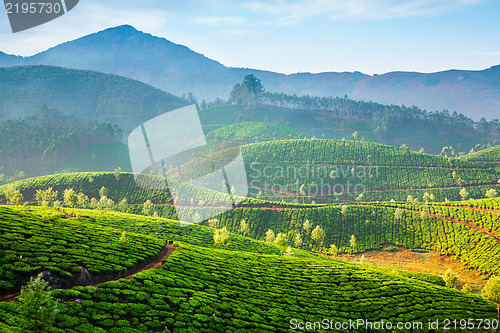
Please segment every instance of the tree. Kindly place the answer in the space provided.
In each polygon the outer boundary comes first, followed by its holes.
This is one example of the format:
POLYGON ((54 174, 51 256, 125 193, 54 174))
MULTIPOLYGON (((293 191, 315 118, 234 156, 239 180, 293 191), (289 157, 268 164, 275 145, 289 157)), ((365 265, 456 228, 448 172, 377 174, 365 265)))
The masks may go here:
POLYGON ((221 226, 219 225, 220 221, 219 220, 214 218, 215 219, 212 219, 208 220, 209 227, 216 229, 217 229, 221 226))
POLYGON ((494 303, 497 305, 497 318, 500 323, 500 277, 496 276, 492 276, 488 281, 484 287, 482 291, 482 295, 485 299, 494 303))
POLYGON ((335 244, 331 244, 330 248, 327 250, 327 254, 328 254, 334 257, 337 256, 339 251, 338 248, 335 244))
POLYGON ((358 132, 356 130, 352 135, 355 140, 357 140, 359 136, 358 132))
POLYGON ((49 188, 45 190, 37 190, 36 195, 36 199, 40 205, 46 207, 50 207, 57 199, 57 197, 58 191, 53 191, 51 186, 50 188, 49 188))
POLYGON ((151 201, 149 200, 148 200, 143 204, 143 208, 142 210, 143 214, 149 216, 153 213, 154 207, 151 201))
POLYGON ((90 208, 93 209, 97 209, 98 207, 99 201, 95 198, 91 198, 90 203, 90 208))
POLYGON ((250 106, 256 103, 264 91, 261 81, 252 74, 250 74, 245 76, 242 83, 240 85, 239 83, 234 86, 230 94, 230 100, 240 105, 250 106))
POLYGON ((304 197, 306 196, 307 192, 306 193, 306 188, 305 184, 302 184, 299 190, 299 194, 301 195, 303 199, 303 203, 305 203, 305 199, 304 197))
POLYGON ((127 241, 126 234, 126 233, 127 232, 123 231, 119 239, 119 242, 123 244, 124 243, 127 241))
POLYGON ((458 282, 459 280, 459 276, 450 269, 447 269, 443 275, 443 279, 445 283, 446 286, 450 288, 454 288, 458 282))
POLYGON ((7 200, 13 205, 20 205, 24 200, 23 196, 19 190, 15 188, 14 187, 13 185, 9 185, 5 191, 5 193, 4 193, 7 200))
POLYGON ((19 315, 20 323, 20 327, 23 332, 52 332, 52 326, 55 321, 56 316, 59 311, 59 305, 52 295, 47 282, 42 279, 42 272, 35 279, 31 278, 27 285, 22 287, 20 296, 17 299, 17 308, 19 315))
POLYGON ((26 176, 25 172, 24 171, 20 171, 18 174, 18 179, 20 179, 20 180, 25 178, 26 176))
POLYGON ((269 243, 273 243, 275 240, 275 234, 273 230, 269 229, 268 229, 267 233, 266 231, 265 241, 269 243))
POLYGON ((127 198, 124 198, 119 202, 118 207, 119 211, 122 212, 127 212, 128 208, 129 207, 127 198))
POLYGON ((89 204, 89 197, 83 193, 79 193, 77 197, 77 205, 82 208, 85 209, 89 204))
POLYGON ((294 240, 294 244, 296 248, 300 248, 302 245, 302 238, 300 234, 301 233, 297 233, 297 234, 294 240))
POLYGON ((283 254, 284 250, 287 248, 288 244, 288 242, 284 234, 280 232, 274 241, 274 245, 275 245, 280 249, 280 253, 283 254))
POLYGON ((67 189, 66 188, 63 194, 64 200, 64 201, 66 205, 72 208, 72 215, 74 212, 74 208, 76 205, 78 201, 78 197, 74 190, 71 188, 67 189))
POLYGON ((99 191, 100 198, 101 197, 108 197, 108 192, 109 192, 107 188, 103 186, 102 187, 99 191))
POLYGON ((225 226, 221 229, 218 229, 214 230, 214 244, 221 246, 219 245, 221 245, 225 248, 226 244, 227 245, 229 237, 229 232, 225 226))
POLYGON ((113 173, 117 181, 118 181, 122 170, 121 167, 118 167, 117 169, 116 167, 113 173))
POLYGON ((461 195, 462 200, 466 200, 469 194, 467 190, 464 188, 462 188, 459 193, 460 197, 461 195))
POLYGON ((249 225, 246 221, 245 219, 242 219, 240 223, 240 228, 239 228, 241 233, 242 233, 244 237, 248 231, 249 233, 249 225))
POLYGON ((306 220, 303 224, 303 228, 306 234, 307 235, 308 235, 312 227, 312 225, 309 220, 306 220))
POLYGON ((284 254, 284 256, 291 256, 289 257, 296 255, 294 254, 296 253, 292 252, 292 248, 289 246, 288 246, 284 254))
POLYGON ((497 191, 494 189, 490 189, 486 192, 485 196, 488 198, 492 198, 497 196, 497 191))
POLYGON ((473 291, 473 290, 470 284, 468 283, 467 283, 463 286, 462 290, 463 292, 468 293, 472 293, 473 291))
POLYGON ((325 237, 325 233, 323 229, 322 229, 318 224, 312 232, 311 231, 311 236, 313 240, 317 242, 319 247, 319 253, 321 253, 322 244, 323 244, 325 237))
MULTIPOLYGON (((97 203, 97 207, 103 214, 103 212, 111 209, 114 203, 110 198, 109 200, 106 196, 102 196, 98 202, 97 203)), ((93 199, 95 199, 94 197, 93 199)))
POLYGON ((357 248, 357 243, 356 238, 353 234, 350 239, 350 245, 352 254, 354 251, 355 253, 356 246, 357 248))

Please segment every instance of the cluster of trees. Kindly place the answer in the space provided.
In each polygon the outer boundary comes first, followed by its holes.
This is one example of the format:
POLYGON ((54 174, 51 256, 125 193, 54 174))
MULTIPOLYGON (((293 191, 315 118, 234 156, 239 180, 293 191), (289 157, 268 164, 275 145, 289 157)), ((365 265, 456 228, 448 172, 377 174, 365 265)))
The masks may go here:
POLYGON ((322 115, 333 118, 355 119, 373 121, 379 124, 410 124, 420 126, 430 126, 436 128, 448 130, 451 128, 464 134, 495 140, 500 137, 500 122, 497 118, 488 122, 483 117, 478 123, 462 114, 446 110, 438 111, 427 111, 414 106, 409 107, 396 105, 384 105, 373 102, 357 101, 349 99, 347 95, 343 97, 323 97, 288 95, 284 93, 273 93, 265 91, 260 80, 252 74, 244 77, 243 82, 236 84, 231 92, 229 102, 249 107, 264 104, 293 109, 324 111, 322 115))
POLYGON ((108 123, 98 123, 94 121, 79 119, 64 114, 56 110, 51 110, 44 106, 36 115, 18 120, 6 120, 0 123, 0 172, 6 177, 19 177, 20 170, 24 170, 23 175, 35 176, 49 173, 54 171, 68 159, 83 149, 93 144, 118 142, 122 136, 121 130, 116 126, 112 126, 108 123))

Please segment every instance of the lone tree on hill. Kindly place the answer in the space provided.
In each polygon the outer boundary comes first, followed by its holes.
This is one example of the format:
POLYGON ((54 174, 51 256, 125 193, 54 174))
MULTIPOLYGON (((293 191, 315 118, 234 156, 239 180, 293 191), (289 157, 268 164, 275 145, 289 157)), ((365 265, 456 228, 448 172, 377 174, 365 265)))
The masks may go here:
POLYGON ((215 244, 220 246, 221 245, 225 248, 226 244, 227 245, 229 237, 229 232, 225 226, 221 229, 215 229, 214 232, 214 242, 215 244))
POLYGON ((311 236, 313 240, 317 242, 319 247, 319 252, 321 255, 321 250, 325 237, 325 233, 323 229, 322 229, 318 224, 312 232, 311 231, 311 236))
POLYGON ((10 204, 15 205, 21 205, 24 200, 23 196, 19 190, 14 188, 14 186, 10 185, 6 190, 4 194, 5 194, 6 199, 8 200, 10 204))
POLYGON ((459 276, 450 269, 447 269, 443 275, 443 279, 445 283, 446 286, 450 288, 455 288, 455 287, 459 280, 459 276))
POLYGON ((256 104, 258 102, 259 98, 264 91, 261 81, 252 74, 250 74, 245 76, 242 83, 240 85, 239 83, 234 86, 230 94, 230 101, 234 102, 240 105, 249 106, 256 104))
POLYGON ((144 203, 142 211, 145 215, 150 216, 153 212, 154 208, 152 202, 149 200, 148 200, 144 203))
POLYGON ((66 205, 72 208, 72 215, 74 212, 74 208, 77 204, 78 200, 78 197, 73 188, 69 188, 71 189, 65 189, 64 194, 63 192, 64 201, 66 205))
POLYGON ((288 246, 288 242, 284 234, 280 232, 274 241, 274 245, 275 245, 280 249, 280 253, 283 254, 283 253, 288 246))
POLYGON ((275 239, 275 234, 273 230, 269 229, 268 230, 266 233, 265 240, 268 243, 274 243, 275 239))

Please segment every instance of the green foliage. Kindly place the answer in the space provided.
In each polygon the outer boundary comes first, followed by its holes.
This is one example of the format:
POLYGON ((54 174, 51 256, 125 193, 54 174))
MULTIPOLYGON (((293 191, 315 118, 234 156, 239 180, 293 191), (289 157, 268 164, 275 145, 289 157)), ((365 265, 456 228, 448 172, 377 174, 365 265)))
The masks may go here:
POLYGON ((20 321, 19 326, 22 332, 52 332, 52 326, 55 322, 56 316, 59 311, 60 306, 53 296, 48 288, 48 283, 42 279, 42 272, 35 279, 31 278, 27 285, 22 287, 20 296, 17 299, 17 308, 20 321))
POLYGON ((242 123, 239 123, 226 126, 210 132, 208 135, 209 142, 216 141, 235 143, 241 144, 248 143, 260 142, 277 140, 294 139, 305 136, 305 133, 291 128, 278 125, 258 122, 246 122, 242 123))
POLYGON ((139 263, 157 255, 165 245, 165 241, 152 237, 139 235, 135 233, 127 232, 127 247, 124 251, 119 240, 122 230, 93 225, 89 218, 67 219, 58 215, 52 215, 46 218, 42 214, 47 210, 42 208, 26 211, 21 208, 17 209, 6 206, 0 206, 0 218, 2 222, 0 226, 0 293, 4 293, 13 288, 20 277, 30 274, 35 274, 43 270, 50 270, 64 278, 70 278, 80 272, 82 266, 86 267, 90 273, 100 275, 123 272, 139 263))
POLYGON ((450 269, 447 269, 443 275, 443 279, 447 287, 451 288, 455 288, 459 280, 459 276, 450 269))
MULTIPOLYGON (((79 325, 89 325, 109 331, 114 330, 119 331, 119 324, 141 332, 162 331, 167 326, 169 330, 208 332, 289 332, 290 318, 301 318, 306 308, 311 310, 314 316, 339 321, 355 320, 363 318, 372 322, 381 320, 394 322, 407 320, 427 323, 429 319, 461 319, 465 315, 469 318, 490 318, 496 311, 492 305, 481 298, 404 276, 391 276, 389 270, 344 263, 332 260, 310 259, 210 249, 184 244, 164 261, 162 269, 148 270, 133 276, 130 281, 122 280, 101 284, 97 290, 80 288, 83 305, 70 304, 63 312, 57 327, 64 328, 65 321, 71 319, 79 325), (366 309, 360 314, 360 308, 366 309)), ((61 291, 58 296, 64 299, 73 299, 69 291, 61 291)))
POLYGON ((31 176, 36 176, 54 172, 67 160, 68 156, 72 156, 88 146, 100 143, 110 143, 117 142, 121 137, 121 133, 109 124, 98 123, 94 121, 74 118, 66 116, 55 110, 48 110, 45 106, 40 112, 33 116, 20 120, 7 120, 0 122, 0 159, 3 172, 9 175, 15 175, 20 179, 25 178, 27 174, 31 176), (25 171, 19 173, 21 168, 25 171))
POLYGON ((274 245, 275 245, 280 249, 280 253, 283 254, 283 253, 288 246, 288 242, 284 234, 283 233, 279 233, 276 237, 274 241, 274 245))
POLYGON ((497 317, 500 322, 500 277, 496 276, 494 276, 490 278, 485 286, 482 291, 482 296, 489 301, 494 302, 497 306, 497 317))
POLYGON ((319 249, 319 253, 321 253, 321 248, 325 239, 325 233, 323 229, 318 225, 317 225, 313 231, 311 233, 311 237, 318 245, 319 249))
POLYGON ((214 232, 214 244, 220 246, 224 246, 224 248, 227 244, 229 239, 229 232, 226 227, 221 228, 223 229, 215 229, 214 232))
MULTIPOLYGON (((78 202, 78 196, 72 188, 68 189, 65 189, 64 194, 64 203, 68 206, 72 208, 74 211, 74 209, 78 202)), ((83 197, 82 200, 84 200, 83 197)))
POLYGON ((154 207, 151 201, 152 200, 148 200, 144 203, 142 211, 144 215, 151 216, 154 210, 154 207))
POLYGON ((269 229, 268 229, 265 235, 265 241, 268 243, 274 243, 276 238, 275 239, 275 234, 273 230, 269 229))

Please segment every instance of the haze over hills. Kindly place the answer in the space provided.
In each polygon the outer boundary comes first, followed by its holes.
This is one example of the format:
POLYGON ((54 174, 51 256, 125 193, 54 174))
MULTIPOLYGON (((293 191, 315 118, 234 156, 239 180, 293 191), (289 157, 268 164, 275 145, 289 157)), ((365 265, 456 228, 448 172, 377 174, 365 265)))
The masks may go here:
POLYGON ((416 105, 429 111, 446 109, 451 112, 456 111, 478 121, 482 116, 489 120, 500 117, 500 65, 479 71, 453 70, 435 73, 396 72, 371 76, 357 72, 333 73, 300 73, 288 75, 255 69, 229 68, 186 47, 139 31, 127 25, 108 29, 62 44, 30 57, 18 57, 0 53, 0 66, 8 66, 34 64, 41 64, 93 70, 121 75, 139 80, 178 95, 191 92, 199 99, 213 100, 217 97, 227 98, 234 84, 247 74, 254 74, 260 79, 268 91, 283 92, 289 94, 323 96, 348 96, 355 99, 391 104, 416 105))

